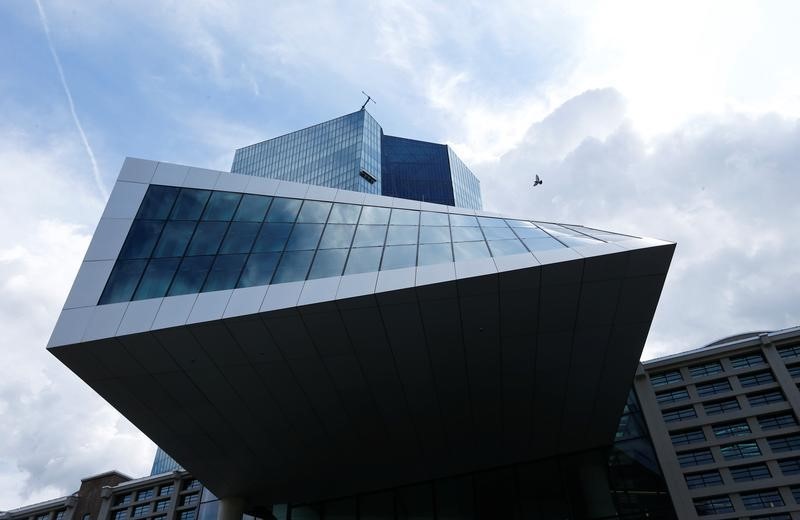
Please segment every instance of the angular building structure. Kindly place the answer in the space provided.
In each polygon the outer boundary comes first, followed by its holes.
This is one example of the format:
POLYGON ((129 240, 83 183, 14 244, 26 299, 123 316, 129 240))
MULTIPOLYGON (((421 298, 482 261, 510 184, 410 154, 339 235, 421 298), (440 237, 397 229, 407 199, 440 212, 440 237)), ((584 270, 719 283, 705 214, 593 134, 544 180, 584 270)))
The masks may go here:
MULTIPOLYGON (((672 518, 662 504, 647 503, 643 490, 665 500, 658 465, 640 422, 637 402, 629 390, 669 266, 675 244, 580 226, 550 223, 480 211, 480 195, 459 199, 457 184, 470 185, 472 175, 446 147, 407 140, 381 141, 381 163, 364 158, 365 145, 342 138, 335 163, 306 161, 329 151, 307 151, 276 162, 254 150, 313 146, 294 134, 292 146, 263 143, 238 151, 231 173, 137 159, 126 159, 47 348, 221 499, 218 516, 230 520, 250 511, 268 517, 279 503, 290 518, 569 518, 672 518), (428 163, 429 171, 449 174, 454 199, 450 205, 419 200, 426 183, 398 181, 417 164, 428 163), (632 477, 634 466, 652 477, 647 483, 632 477), (627 477, 613 468, 630 468, 627 477)), ((371 117, 363 111, 343 118, 342 124, 371 117)))

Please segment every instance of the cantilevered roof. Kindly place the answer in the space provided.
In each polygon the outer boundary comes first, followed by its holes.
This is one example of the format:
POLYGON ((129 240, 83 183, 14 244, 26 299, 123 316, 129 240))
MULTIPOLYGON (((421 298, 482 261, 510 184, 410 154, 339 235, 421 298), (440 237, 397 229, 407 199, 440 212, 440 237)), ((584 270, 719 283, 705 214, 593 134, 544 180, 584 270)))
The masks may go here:
POLYGON ((585 449, 610 443, 644 344, 675 244, 576 226, 545 223, 444 206, 141 160, 127 159, 47 348, 217 495, 245 497, 251 505, 316 500, 585 449))

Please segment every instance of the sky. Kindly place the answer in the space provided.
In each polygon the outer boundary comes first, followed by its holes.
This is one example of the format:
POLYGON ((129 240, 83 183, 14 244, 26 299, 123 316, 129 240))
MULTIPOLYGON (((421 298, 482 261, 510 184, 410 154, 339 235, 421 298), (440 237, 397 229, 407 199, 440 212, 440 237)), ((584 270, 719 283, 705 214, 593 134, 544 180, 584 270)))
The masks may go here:
POLYGON ((647 359, 700 346, 737 332, 775 330, 800 324, 800 231, 800 88, 798 2, 546 2, 305 1, 129 0, 4 0, 0 12, 0 270, 0 511, 71 493, 84 477, 114 468, 133 476, 147 475, 156 446, 44 349, 125 155, 228 171, 234 149, 357 110, 366 90, 378 102, 369 109, 388 134, 451 144, 482 182, 485 209, 675 241, 678 247, 642 358, 647 359), (534 174, 540 174, 545 184, 532 189, 534 174))

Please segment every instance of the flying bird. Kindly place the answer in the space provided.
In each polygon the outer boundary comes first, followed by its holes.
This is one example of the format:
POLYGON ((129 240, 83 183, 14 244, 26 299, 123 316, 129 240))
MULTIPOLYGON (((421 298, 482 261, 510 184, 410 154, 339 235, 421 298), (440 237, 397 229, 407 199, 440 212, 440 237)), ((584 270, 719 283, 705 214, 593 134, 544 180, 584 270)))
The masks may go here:
POLYGON ((543 182, 539 177, 537 174, 535 177, 534 185, 533 186, 535 187, 541 184, 543 184, 543 182))

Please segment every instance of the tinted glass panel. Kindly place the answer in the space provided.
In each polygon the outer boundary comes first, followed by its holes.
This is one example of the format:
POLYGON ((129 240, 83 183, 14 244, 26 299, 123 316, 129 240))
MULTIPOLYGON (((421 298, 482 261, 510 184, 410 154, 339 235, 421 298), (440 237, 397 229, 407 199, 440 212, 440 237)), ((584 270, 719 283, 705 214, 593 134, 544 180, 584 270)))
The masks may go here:
POLYGON ((333 205, 328 222, 331 223, 338 223, 353 224, 357 223, 361 209, 361 206, 356 205, 337 203, 333 205))
POLYGON ((382 270, 393 269, 408 267, 412 267, 416 265, 416 259, 417 245, 402 245, 400 246, 387 246, 384 252, 381 267, 382 270))
POLYGON ((516 236, 510 228, 484 227, 483 232, 487 240, 497 240, 512 239, 516 239, 516 236))
POLYGON ((177 257, 183 255, 192 236, 195 226, 195 222, 191 221, 167 221, 152 257, 177 257))
POLYGON ((552 250, 564 248, 565 246, 553 238, 527 238, 522 240, 528 249, 532 252, 552 250))
POLYGON ((272 203, 267 214, 266 221, 269 222, 294 222, 300 208, 302 201, 294 199, 275 198, 272 203))
POLYGON ((258 195, 244 194, 242 198, 234 218, 235 221, 260 222, 264 220, 267 210, 272 199, 272 197, 258 195))
POLYGON ((202 220, 230 221, 237 209, 242 194, 216 191, 212 193, 202 217, 202 220))
POLYGON ((286 248, 288 250, 310 250, 316 248, 323 230, 324 224, 313 224, 297 223, 294 227, 286 248))
POLYGON ((308 272, 314 253, 314 251, 288 251, 282 255, 280 263, 271 283, 282 283, 303 280, 308 272))
POLYGON ((358 273, 378 271, 382 251, 382 247, 370 247, 366 248, 359 248, 351 250, 347 264, 345 274, 354 274, 358 273))
POLYGON ((333 203, 316 201, 305 201, 298 217, 297 222, 306 223, 325 223, 333 203))
POLYGON ((477 219, 473 216, 454 214, 450 214, 450 222, 451 226, 479 226, 477 219))
POLYGON ((161 297, 165 295, 180 262, 180 258, 166 258, 162 259, 154 259, 150 261, 145 270, 141 281, 136 291, 134 298, 136 300, 161 297))
POLYGON ((442 243, 450 241, 450 228, 447 226, 423 226, 420 228, 419 243, 423 244, 428 243, 442 243))
POLYGON ((289 235, 292 229, 292 224, 280 223, 265 223, 262 227, 257 237, 252 250, 255 253, 283 251, 289 235))
POLYGON ((355 238, 353 243, 353 247, 381 246, 383 245, 387 229, 387 226, 375 225, 367 225, 359 224, 356 230, 355 238))
POLYGON ((345 248, 349 248, 351 244, 353 236, 356 226, 351 224, 328 224, 325 229, 319 246, 320 249, 345 248))
POLYGON ((124 245, 119 254, 119 259, 125 259, 148 258, 151 254, 165 222, 161 220, 135 220, 130 229, 124 245))
POLYGON ((362 210, 359 224, 387 224, 390 217, 390 209, 388 208, 365 206, 362 210))
POLYGON ((99 301, 100 304, 106 304, 126 301, 130 301, 147 263, 147 260, 141 259, 123 260, 117 261, 109 277, 107 284, 99 301))
POLYGON ((520 238, 531 238, 535 239, 540 238, 545 238, 552 239, 549 235, 541 229, 532 227, 528 228, 514 228, 513 230, 516 235, 520 238))
POLYGON ((419 247, 419 254, 418 265, 429 265, 449 262, 453 261, 452 251, 450 243, 444 243, 440 244, 421 244, 419 247))
POLYGON ((470 242, 454 243, 453 246, 454 255, 456 261, 470 260, 490 257, 489 251, 485 242, 481 241, 482 242, 470 242))
POLYGON ((415 226, 419 224, 420 216, 418 211, 402 209, 392 209, 391 216, 390 225, 411 225, 415 226))
POLYGON ((402 226, 390 225, 388 229, 388 233, 386 241, 386 245, 401 245, 416 244, 418 236, 418 226, 402 226))
POLYGON ((523 245, 519 240, 516 239, 512 240, 501 240, 489 241, 489 245, 493 256, 498 256, 528 253, 527 249, 523 245))
POLYGON ((247 259, 247 255, 243 254, 237 255, 221 255, 217 256, 208 275, 206 282, 203 288, 203 292, 235 288, 241 272, 247 259))
POLYGON ((309 275, 309 279, 315 279, 334 276, 338 276, 342 274, 348 253, 348 249, 327 249, 318 251, 315 256, 311 270, 309 275))
POLYGON ((152 185, 148 189, 137 214, 136 219, 165 219, 168 217, 179 191, 178 187, 159 186, 152 185))
POLYGON ((203 210, 211 192, 207 190, 199 190, 183 188, 179 194, 170 215, 170 219, 181 220, 198 220, 203 210))
POLYGON ((251 222, 235 222, 231 223, 224 241, 221 248, 220 253, 223 254, 248 253, 251 249, 261 226, 261 223, 251 222))
POLYGON ((452 227, 452 238, 453 242, 478 241, 483 241, 483 235, 479 227, 452 227))
POLYGON ((270 253, 254 253, 250 255, 245 266, 238 283, 238 287, 248 287, 268 284, 274 272, 281 254, 274 251, 270 253))
POLYGON ((229 225, 227 222, 200 222, 198 225, 187 250, 185 254, 189 256, 208 255, 213 255, 217 253, 220 245, 229 225))
POLYGON ((448 226, 449 224, 448 214, 444 213, 440 213, 423 211, 421 214, 421 224, 424 226, 448 226))
POLYGON ((200 292, 208 272, 214 260, 214 256, 199 256, 195 257, 185 257, 182 261, 171 286, 168 293, 169 296, 200 292))

